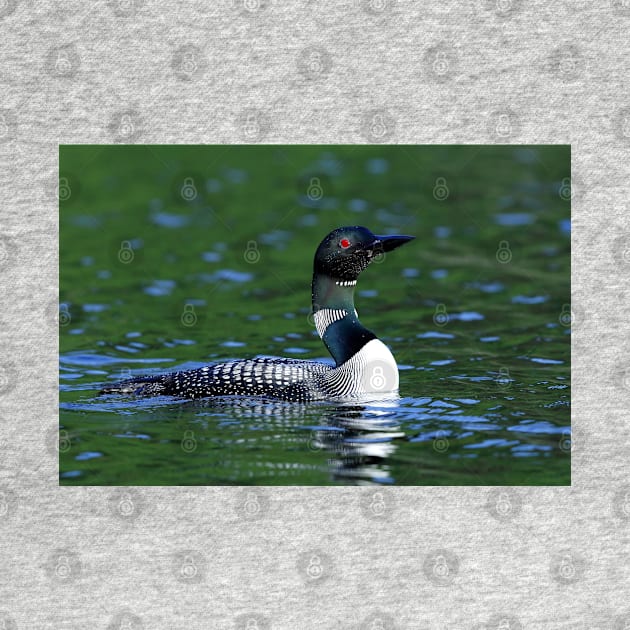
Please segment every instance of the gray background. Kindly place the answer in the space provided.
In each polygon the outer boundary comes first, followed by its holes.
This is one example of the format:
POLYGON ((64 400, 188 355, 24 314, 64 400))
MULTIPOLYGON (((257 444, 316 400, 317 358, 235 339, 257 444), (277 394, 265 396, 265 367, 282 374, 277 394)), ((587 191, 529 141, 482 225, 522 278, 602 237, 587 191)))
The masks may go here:
POLYGON ((331 2, 237 0, 213 3, 162 1, 32 2, 0 1, 0 183, 1 187, 0 270, 3 292, 0 371, 0 557, 0 628, 572 628, 627 628, 628 623, 630 489, 627 478, 629 368, 627 331, 630 231, 628 227, 629 57, 630 2, 394 2, 386 0, 331 2), (223 143, 252 142, 571 143, 573 147, 573 400, 572 487, 548 489, 428 488, 384 490, 385 511, 370 511, 371 488, 293 488, 244 490, 225 488, 58 488, 57 468, 58 143, 223 143))

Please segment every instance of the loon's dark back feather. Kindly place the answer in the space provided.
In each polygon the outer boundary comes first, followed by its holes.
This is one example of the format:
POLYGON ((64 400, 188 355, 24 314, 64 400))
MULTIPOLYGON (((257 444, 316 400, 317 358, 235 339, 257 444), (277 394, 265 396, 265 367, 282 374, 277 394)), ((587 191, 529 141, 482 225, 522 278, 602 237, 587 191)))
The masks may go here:
POLYGON ((118 393, 142 396, 168 395, 194 399, 209 396, 227 396, 234 395, 257 396, 269 396, 283 400, 299 402, 307 402, 326 398, 324 374, 333 370, 331 366, 314 361, 278 358, 259 358, 248 360, 239 360, 205 366, 201 368, 145 377, 138 377, 102 387, 101 393, 118 393))

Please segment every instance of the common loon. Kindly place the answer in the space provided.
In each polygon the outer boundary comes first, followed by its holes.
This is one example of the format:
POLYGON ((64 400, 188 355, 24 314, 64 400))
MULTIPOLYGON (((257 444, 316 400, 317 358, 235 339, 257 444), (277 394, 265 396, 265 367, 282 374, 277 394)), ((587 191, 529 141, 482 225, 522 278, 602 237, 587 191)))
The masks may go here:
POLYGON ((312 286, 312 306, 314 322, 319 335, 335 361, 335 367, 316 361, 265 357, 214 364, 200 368, 153 376, 137 377, 103 387, 100 393, 118 393, 145 396, 168 395, 192 399, 214 396, 263 396, 294 402, 364 398, 368 395, 394 393, 398 390, 399 381, 397 364, 388 347, 360 323, 354 304, 354 290, 359 275, 378 256, 397 248, 416 237, 400 235, 376 236, 364 226, 340 227, 326 236, 315 252, 312 286))

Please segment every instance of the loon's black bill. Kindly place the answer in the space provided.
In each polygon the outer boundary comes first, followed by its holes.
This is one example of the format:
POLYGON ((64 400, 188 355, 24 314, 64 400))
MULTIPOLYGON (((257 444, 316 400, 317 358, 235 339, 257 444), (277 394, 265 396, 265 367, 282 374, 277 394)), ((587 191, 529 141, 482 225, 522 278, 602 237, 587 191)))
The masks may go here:
POLYGON ((414 239, 416 236, 400 235, 385 235, 383 236, 377 236, 376 248, 382 248, 383 252, 388 252, 414 239))

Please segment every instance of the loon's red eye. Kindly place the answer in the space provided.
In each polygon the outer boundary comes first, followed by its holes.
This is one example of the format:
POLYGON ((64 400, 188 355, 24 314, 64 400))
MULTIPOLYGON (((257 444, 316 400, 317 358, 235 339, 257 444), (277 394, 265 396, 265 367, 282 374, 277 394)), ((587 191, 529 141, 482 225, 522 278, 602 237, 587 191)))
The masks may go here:
POLYGON ((346 248, 350 247, 351 243, 347 238, 343 238, 340 242, 340 246, 344 249, 348 249, 346 248))

